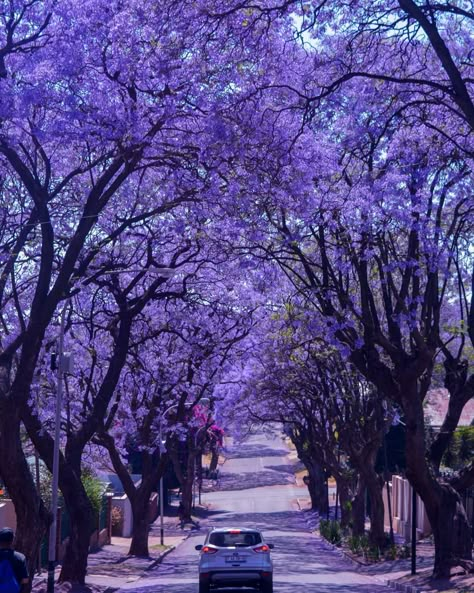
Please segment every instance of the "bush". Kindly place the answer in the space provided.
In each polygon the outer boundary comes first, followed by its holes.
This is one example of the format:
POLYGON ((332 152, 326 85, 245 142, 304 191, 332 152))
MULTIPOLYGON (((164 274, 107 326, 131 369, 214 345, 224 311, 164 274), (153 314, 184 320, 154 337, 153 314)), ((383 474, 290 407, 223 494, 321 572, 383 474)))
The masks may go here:
POLYGON ((397 549, 397 553, 398 557, 402 559, 406 559, 410 557, 411 555, 411 551, 409 546, 408 545, 404 545, 402 546, 398 546, 397 549))
POLYGON ((339 521, 327 520, 321 520, 319 528, 321 536, 331 543, 337 546, 340 546, 342 541, 342 533, 340 523, 339 521))
POLYGON ((361 541, 360 542, 361 538, 360 536, 350 536, 347 541, 347 545, 348 545, 350 551, 355 554, 360 554, 362 550, 361 541))
POLYGON ((90 472, 86 470, 87 471, 83 471, 82 479, 82 483, 89 499, 94 510, 94 514, 98 517, 100 513, 102 505, 102 501, 105 490, 105 485, 99 480, 90 472))
POLYGON ((370 546, 365 552, 365 556, 368 561, 377 562, 380 558, 380 551, 378 547, 376 546, 370 546))
POLYGON ((394 545, 392 545, 385 549, 384 556, 386 560, 395 560, 397 557, 397 547, 394 545))

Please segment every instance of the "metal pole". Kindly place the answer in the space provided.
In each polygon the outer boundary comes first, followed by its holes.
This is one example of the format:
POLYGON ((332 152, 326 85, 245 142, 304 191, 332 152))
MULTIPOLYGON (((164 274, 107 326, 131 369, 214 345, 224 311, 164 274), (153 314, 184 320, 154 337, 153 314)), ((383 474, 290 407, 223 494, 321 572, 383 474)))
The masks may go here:
MULTIPOLYGON (((335 506, 335 521, 339 520, 338 519, 338 513, 339 493, 339 487, 337 479, 336 481, 336 485, 335 506)), ((338 447, 337 463, 338 461, 338 469, 339 471, 340 463, 340 450, 338 447)), ((342 514, 342 509, 341 512, 342 514)))
POLYGON ((57 519, 58 495, 59 460, 60 438, 60 428, 62 401, 63 383, 63 355, 66 312, 69 301, 66 301, 61 315, 58 354, 57 388, 55 418, 55 431, 53 457, 52 488, 52 500, 51 504, 52 518, 49 534, 48 563, 48 570, 47 593, 54 593, 54 575, 56 559, 57 519))
POLYGON ((417 509, 417 497, 416 492, 414 487, 412 485, 412 517, 411 550, 411 574, 414 575, 416 574, 416 539, 417 509))
MULTIPOLYGON (((40 478, 40 471, 39 456, 38 452, 35 447, 35 461, 36 481, 36 485, 38 493, 40 493, 40 485, 41 487, 40 478)), ((37 573, 40 574, 41 572, 41 545, 40 545, 38 550, 37 561, 37 573)))
POLYGON ((386 440, 386 433, 383 438, 383 446, 384 458, 385 474, 384 478, 386 482, 387 495, 388 511, 389 516, 390 536, 390 540, 392 545, 394 545, 393 519, 392 513, 391 496, 389 480, 388 464, 388 460, 386 440))
POLYGON ((327 520, 329 520, 330 514, 330 509, 329 490, 329 484, 328 480, 329 480, 328 476, 326 476, 326 488, 327 506, 327 520))
POLYGON ((200 506, 201 504, 202 482, 202 456, 201 456, 198 462, 198 502, 200 506))
POLYGON ((196 454, 194 465, 194 470, 193 493, 193 507, 195 510, 196 488, 196 477, 198 481, 199 504, 201 504, 201 495, 200 470, 202 473, 202 452, 198 450, 198 436, 201 430, 206 429, 207 431, 207 425, 202 426, 196 431, 194 439, 194 443, 196 454), (198 460, 200 456, 200 461, 198 460))
MULTIPOLYGON (((163 473, 160 478, 160 482, 159 486, 160 492, 159 491, 160 501, 160 544, 164 546, 164 499, 163 473)), ((162 427, 160 422, 160 432, 159 436, 160 440, 160 449, 162 445, 162 427)))

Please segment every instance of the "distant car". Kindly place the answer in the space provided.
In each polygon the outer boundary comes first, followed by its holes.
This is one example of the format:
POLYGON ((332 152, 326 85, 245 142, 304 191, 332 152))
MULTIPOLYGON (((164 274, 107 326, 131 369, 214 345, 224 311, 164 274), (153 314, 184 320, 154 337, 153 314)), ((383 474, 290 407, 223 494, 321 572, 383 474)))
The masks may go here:
POLYGON ((258 530, 247 528, 215 528, 209 532, 203 545, 198 545, 194 548, 200 552, 199 567, 199 593, 208 593, 213 589, 224 587, 253 587, 264 593, 273 593, 273 566, 270 554, 273 544, 265 543, 262 533, 258 530))

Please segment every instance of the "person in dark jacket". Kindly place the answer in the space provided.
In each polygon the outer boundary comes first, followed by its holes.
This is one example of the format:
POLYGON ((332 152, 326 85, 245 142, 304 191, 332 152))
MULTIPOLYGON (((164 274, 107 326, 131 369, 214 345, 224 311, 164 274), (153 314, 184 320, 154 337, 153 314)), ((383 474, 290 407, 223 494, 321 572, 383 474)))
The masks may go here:
POLYGON ((28 590, 29 577, 27 565, 25 556, 13 549, 14 531, 9 528, 2 528, 0 531, 0 593, 4 591, 17 591, 22 593, 28 590))

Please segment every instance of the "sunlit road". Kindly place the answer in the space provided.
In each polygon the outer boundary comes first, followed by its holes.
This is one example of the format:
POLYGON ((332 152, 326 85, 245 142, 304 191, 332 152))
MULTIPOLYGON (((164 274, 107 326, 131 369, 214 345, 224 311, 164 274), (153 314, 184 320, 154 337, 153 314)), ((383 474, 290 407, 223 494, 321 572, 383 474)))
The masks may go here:
MULTIPOLYGON (((213 512, 207 522, 209 526, 229 526, 233 525, 256 527, 264 531, 266 541, 276 544, 272 555, 274 563, 274 593, 388 593, 390 589, 373 581, 371 577, 355 572, 352 566, 326 547, 319 538, 309 533, 303 513, 298 510, 296 500, 301 491, 294 483, 291 465, 287 457, 288 452, 281 438, 269 435, 257 435, 251 437, 243 444, 229 448, 229 457, 223 467, 220 490, 203 495, 203 501, 210 504, 213 512)), ((203 530, 191 537, 170 554, 146 577, 121 589, 130 593, 198 593, 197 565, 198 554, 193 548, 204 540, 203 530)), ((243 593, 244 589, 225 589, 226 593, 243 593)))

